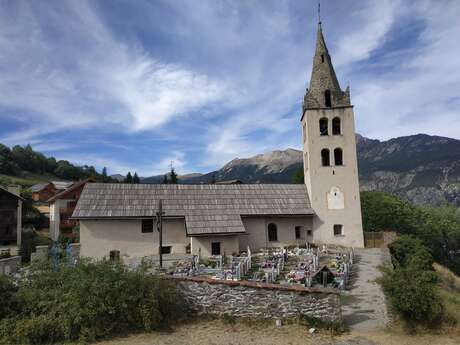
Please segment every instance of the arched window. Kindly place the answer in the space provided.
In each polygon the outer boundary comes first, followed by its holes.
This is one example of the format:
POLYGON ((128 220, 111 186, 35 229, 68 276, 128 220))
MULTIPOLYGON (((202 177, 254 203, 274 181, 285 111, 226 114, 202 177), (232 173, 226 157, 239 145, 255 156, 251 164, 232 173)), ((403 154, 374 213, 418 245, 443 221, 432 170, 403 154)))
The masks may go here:
POLYGON ((271 223, 269 224, 268 225, 268 241, 272 242, 273 241, 277 241, 277 228, 276 224, 272 223, 271 223))
POLYGON ((325 107, 331 107, 332 105, 331 98, 331 94, 330 90, 326 90, 324 93, 325 101, 325 107))
POLYGON ((323 149, 321 152, 322 167, 323 166, 330 166, 330 151, 327 149, 323 149))
POLYGON ((328 135, 328 119, 326 118, 322 118, 319 120, 319 124, 320 134, 321 136, 328 135))
POLYGON ((334 162, 336 166, 340 166, 343 165, 343 152, 341 148, 338 148, 334 149, 334 162))
POLYGON ((340 135, 341 133, 341 122, 340 118, 336 117, 332 120, 332 134, 335 135, 340 135))

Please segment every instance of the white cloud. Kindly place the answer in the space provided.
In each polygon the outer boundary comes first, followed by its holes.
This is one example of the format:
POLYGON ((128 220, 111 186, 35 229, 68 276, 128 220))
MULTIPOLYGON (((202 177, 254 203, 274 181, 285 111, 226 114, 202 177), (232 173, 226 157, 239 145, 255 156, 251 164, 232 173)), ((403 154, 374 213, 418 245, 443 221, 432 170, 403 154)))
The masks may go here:
MULTIPOLYGON (((7 11, 0 16, 0 58, 2 77, 0 81, 0 105, 16 110, 13 116, 22 121, 45 124, 50 128, 93 128, 116 125, 118 130, 143 130, 155 128, 181 115, 194 111, 218 101, 222 95, 222 86, 202 73, 195 72, 189 67, 159 61, 138 46, 116 38, 105 25, 89 1, 66 2, 67 8, 54 9, 50 3, 46 12, 37 8, 40 4, 18 4, 19 18, 11 19, 7 11)), ((21 133, 27 134, 27 124, 21 133)), ((29 133, 32 139, 35 133, 29 133)))

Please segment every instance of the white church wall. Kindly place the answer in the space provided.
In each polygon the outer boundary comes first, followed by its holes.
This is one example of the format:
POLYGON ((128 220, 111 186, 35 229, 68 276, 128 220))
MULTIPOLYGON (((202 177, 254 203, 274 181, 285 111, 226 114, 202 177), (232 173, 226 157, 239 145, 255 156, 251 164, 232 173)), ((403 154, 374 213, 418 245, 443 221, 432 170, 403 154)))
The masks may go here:
MULTIPOLYGON (((80 220, 80 232, 81 256, 97 259, 101 259, 108 256, 111 250, 119 250, 122 257, 132 258, 158 254, 158 232, 155 227, 152 233, 142 233, 141 220, 137 219, 135 220, 80 220)), ((163 246, 172 246, 171 254, 182 254, 186 252, 186 247, 190 242, 190 238, 186 237, 185 221, 182 219, 165 219, 163 222, 163 246)))

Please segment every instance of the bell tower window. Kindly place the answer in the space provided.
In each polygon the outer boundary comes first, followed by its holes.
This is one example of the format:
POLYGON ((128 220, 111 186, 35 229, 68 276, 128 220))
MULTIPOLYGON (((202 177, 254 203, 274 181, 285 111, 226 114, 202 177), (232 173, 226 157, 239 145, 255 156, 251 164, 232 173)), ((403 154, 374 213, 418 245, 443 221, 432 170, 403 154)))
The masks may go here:
POLYGON ((329 149, 324 149, 322 150, 321 151, 321 156, 322 166, 330 166, 330 153, 329 149))
POLYGON ((330 107, 332 106, 331 97, 331 92, 330 90, 326 90, 324 93, 325 105, 325 107, 330 107))
POLYGON ((343 165, 343 152, 341 148, 338 148, 334 149, 334 162, 336 166, 340 166, 343 165))
POLYGON ((321 54, 321 63, 324 63, 324 54, 321 54))
POLYGON ((320 136, 324 136, 328 135, 328 119, 326 118, 321 118, 319 121, 320 136))
POLYGON ((340 135, 341 133, 341 122, 340 118, 336 117, 332 120, 332 134, 335 135, 340 135))

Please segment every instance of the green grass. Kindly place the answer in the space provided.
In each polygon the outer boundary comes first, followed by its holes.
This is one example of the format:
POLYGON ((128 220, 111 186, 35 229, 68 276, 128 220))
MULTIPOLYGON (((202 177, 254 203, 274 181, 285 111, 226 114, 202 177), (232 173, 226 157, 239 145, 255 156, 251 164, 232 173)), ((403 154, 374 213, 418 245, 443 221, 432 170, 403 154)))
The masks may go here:
POLYGON ((18 184, 24 187, 29 187, 35 184, 44 183, 51 181, 56 181, 63 180, 53 175, 49 174, 36 174, 28 172, 24 172, 19 176, 14 176, 10 175, 0 174, 0 184, 18 184))

